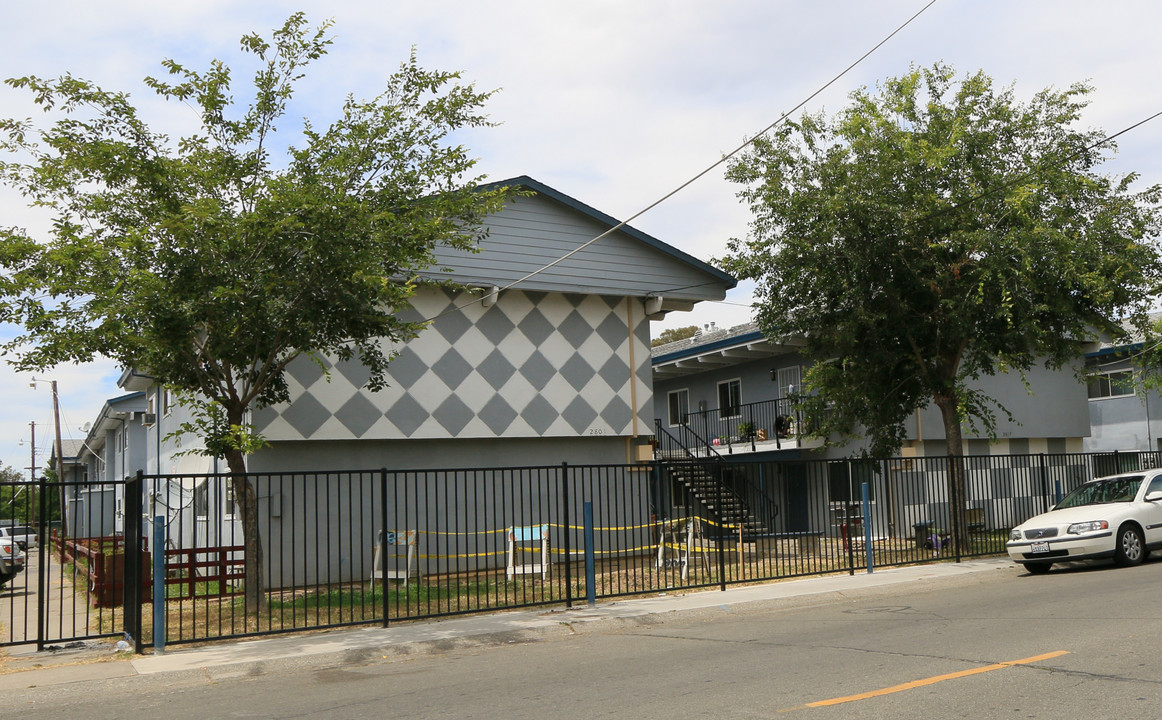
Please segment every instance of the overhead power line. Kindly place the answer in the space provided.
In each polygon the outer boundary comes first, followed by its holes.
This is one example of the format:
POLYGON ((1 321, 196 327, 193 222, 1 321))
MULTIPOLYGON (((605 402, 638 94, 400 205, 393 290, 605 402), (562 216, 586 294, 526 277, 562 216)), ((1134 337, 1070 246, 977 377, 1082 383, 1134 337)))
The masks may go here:
MULTIPOLYGON (((674 196, 751 145, 757 140, 787 120, 790 116, 837 82, 915 20, 938 1, 930 0, 927 4, 821 87, 736 148, 638 212, 558 258, 512 282, 499 288, 498 292, 508 290, 551 268, 622 228, 674 196)), ((430 322, 480 302, 484 298, 477 298, 462 305, 456 305, 424 321, 430 322)))

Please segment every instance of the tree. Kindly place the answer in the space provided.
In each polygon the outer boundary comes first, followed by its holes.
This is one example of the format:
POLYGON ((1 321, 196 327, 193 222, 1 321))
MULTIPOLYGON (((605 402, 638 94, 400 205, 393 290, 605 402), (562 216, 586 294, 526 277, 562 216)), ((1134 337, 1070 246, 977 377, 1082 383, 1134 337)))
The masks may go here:
POLYGON ((651 343, 651 347, 655 347, 673 342, 694 337, 698 329, 697 325, 687 326, 688 327, 675 328, 664 330, 651 343))
POLYGON ((1099 333, 1125 338, 1125 319, 1141 324, 1162 276, 1157 244, 1159 187, 1131 193, 1132 176, 1108 178, 1095 170, 1113 149, 1099 131, 1074 129, 1091 88, 1078 84, 1064 91, 1044 90, 1024 104, 979 72, 954 83, 952 69, 939 63, 852 93, 850 105, 833 118, 810 114, 758 142, 727 169, 754 215, 747 240, 731 239, 724 267, 742 277, 756 279, 756 319, 767 334, 802 336, 806 353, 820 360, 805 375, 805 410, 820 421, 819 432, 851 434, 862 425, 874 456, 896 452, 904 439, 904 421, 913 412, 934 403, 941 413, 949 456, 954 530, 964 506, 962 422, 977 423, 992 434, 999 403, 973 386, 973 379, 1003 371, 1025 372, 1039 362, 1061 369, 1079 358, 1078 343, 1099 333))
POLYGON ((47 240, 13 227, 0 234, 0 261, 8 273, 0 277, 0 320, 21 325, 25 332, 3 346, 20 369, 38 369, 69 361, 82 362, 102 354, 148 372, 160 383, 193 396, 207 454, 225 457, 242 515, 246 547, 247 609, 258 610, 264 592, 256 494, 244 475, 246 455, 264 443, 247 421, 250 408, 289 400, 284 368, 297 356, 356 358, 368 367, 372 391, 385 386, 386 342, 413 338, 423 326, 397 316, 413 293, 416 273, 435 266, 436 245, 472 250, 482 234, 481 219, 502 206, 506 189, 481 190, 471 172, 476 161, 452 137, 458 129, 491 125, 480 109, 491 94, 460 83, 458 73, 421 70, 413 54, 387 82, 384 93, 367 101, 348 97, 337 120, 321 131, 308 121, 280 164, 275 162, 274 138, 305 67, 328 52, 327 23, 312 31, 301 13, 292 15, 269 42, 254 34, 243 37, 240 45, 259 62, 248 106, 236 110, 229 68, 219 60, 200 73, 167 59, 161 64, 176 81, 146 78, 146 85, 163 98, 189 104, 199 112, 201 131, 173 142, 148 127, 126 93, 106 91, 69 75, 53 81, 30 77, 7 80, 11 87, 30 90, 37 104, 58 119, 38 129, 28 120, 0 121, 1 146, 12 158, 0 165, 4 180, 53 213, 54 224, 47 240))
POLYGON ((36 507, 34 495, 35 486, 19 471, 9 466, 0 466, 0 520, 13 520, 20 524, 29 525, 36 517, 36 507))

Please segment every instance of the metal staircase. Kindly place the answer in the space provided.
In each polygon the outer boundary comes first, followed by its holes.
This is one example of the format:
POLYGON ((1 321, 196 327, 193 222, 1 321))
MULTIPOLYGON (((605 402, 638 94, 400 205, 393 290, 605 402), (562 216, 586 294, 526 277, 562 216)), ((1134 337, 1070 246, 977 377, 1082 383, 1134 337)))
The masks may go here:
POLYGON ((741 494, 725 480, 730 465, 713 448, 686 426, 679 428, 678 433, 691 435, 687 444, 664 428, 658 421, 656 437, 659 442, 656 455, 666 473, 685 488, 689 496, 717 517, 718 521, 734 535, 740 526, 744 536, 767 533, 771 530, 741 494), (707 448, 706 455, 698 457, 690 449, 690 445, 707 448))

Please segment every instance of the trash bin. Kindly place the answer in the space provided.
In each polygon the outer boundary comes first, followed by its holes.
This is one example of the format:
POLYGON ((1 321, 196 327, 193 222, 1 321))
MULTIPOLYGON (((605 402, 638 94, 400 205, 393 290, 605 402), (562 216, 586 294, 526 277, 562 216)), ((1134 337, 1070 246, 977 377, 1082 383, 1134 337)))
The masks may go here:
POLYGON ((916 544, 917 548, 923 550, 931 548, 931 534, 932 536, 931 524, 927 522, 921 522, 913 525, 916 544))

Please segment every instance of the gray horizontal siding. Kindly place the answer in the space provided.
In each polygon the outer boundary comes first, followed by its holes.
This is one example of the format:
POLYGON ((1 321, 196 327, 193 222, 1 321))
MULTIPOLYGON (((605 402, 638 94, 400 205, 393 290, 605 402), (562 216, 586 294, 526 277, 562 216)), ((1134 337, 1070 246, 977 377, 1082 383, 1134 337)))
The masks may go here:
MULTIPOLYGON (((441 265, 452 270, 454 278, 461 283, 505 286, 561 257, 606 231, 606 226, 553 200, 538 196, 513 198, 504 211, 488 219, 489 236, 480 243, 481 252, 473 254, 444 248, 437 252, 441 265)), ((618 231, 518 286, 527 290, 624 296, 629 295, 664 294, 670 298, 693 300, 716 300, 725 297, 725 285, 720 279, 618 231)), ((447 274, 435 273, 432 275, 447 278, 447 274)))

